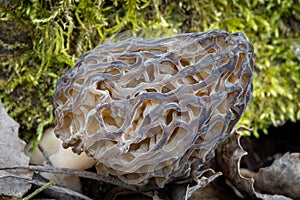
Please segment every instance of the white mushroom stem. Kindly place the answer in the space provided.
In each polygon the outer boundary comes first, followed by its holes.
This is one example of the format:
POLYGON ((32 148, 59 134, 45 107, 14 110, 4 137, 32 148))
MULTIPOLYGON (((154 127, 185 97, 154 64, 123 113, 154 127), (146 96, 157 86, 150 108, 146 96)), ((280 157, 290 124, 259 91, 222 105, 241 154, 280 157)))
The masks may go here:
MULTIPOLYGON (((54 135, 54 128, 48 128, 44 133, 43 137, 39 143, 40 146, 42 146, 50 161, 54 167, 67 168, 73 169, 84 170, 90 168, 95 165, 96 161, 92 158, 87 156, 84 152, 79 155, 73 153, 71 149, 64 149, 62 146, 62 141, 54 135)), ((53 174, 45 173, 41 173, 42 176, 57 183, 59 183, 56 177, 58 177, 62 182, 63 186, 64 186, 77 191, 80 191, 81 185, 79 178, 71 175, 60 175, 55 177, 53 174)), ((47 163, 46 159, 38 148, 36 148, 31 152, 27 151, 27 153, 30 157, 30 163, 38 165, 46 165, 47 163)), ((28 149, 33 145, 30 143, 27 149, 28 149)))

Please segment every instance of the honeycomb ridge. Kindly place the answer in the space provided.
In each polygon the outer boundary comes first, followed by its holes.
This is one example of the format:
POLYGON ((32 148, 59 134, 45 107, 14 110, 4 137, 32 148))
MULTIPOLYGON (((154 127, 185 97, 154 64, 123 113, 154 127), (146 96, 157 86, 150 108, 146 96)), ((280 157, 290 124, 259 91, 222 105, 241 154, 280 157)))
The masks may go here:
POLYGON ((173 37, 144 39, 137 37, 132 37, 119 42, 106 42, 86 53, 77 61, 74 67, 70 69, 59 79, 53 96, 56 121, 55 134, 62 139, 64 148, 72 147, 75 152, 80 153, 84 151, 97 160, 96 170, 101 174, 112 175, 129 184, 143 186, 150 183, 162 187, 169 182, 179 178, 186 178, 190 176, 192 170, 198 170, 214 156, 214 150, 218 144, 229 136, 242 115, 252 96, 253 56, 253 46, 242 33, 231 34, 217 29, 207 32, 179 34, 173 37))

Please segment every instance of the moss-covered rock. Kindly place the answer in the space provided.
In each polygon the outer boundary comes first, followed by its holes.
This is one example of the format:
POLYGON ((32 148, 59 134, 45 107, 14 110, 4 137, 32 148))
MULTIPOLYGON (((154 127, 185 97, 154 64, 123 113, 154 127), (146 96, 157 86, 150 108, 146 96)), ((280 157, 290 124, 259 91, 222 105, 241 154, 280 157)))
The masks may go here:
POLYGON ((295 121, 300 119, 300 58, 299 54, 300 34, 300 0, 242 1, 204 1, 182 0, 178 1, 158 0, 130 0, 96 1, 58 0, 42 1, 32 0, 30 1, 11 1, 13 6, 8 6, 10 1, 0 8, 0 59, 1 63, 0 74, 0 101, 3 102, 10 115, 21 124, 22 137, 27 140, 37 136, 41 136, 44 127, 52 125, 54 121, 53 117, 52 96, 57 80, 66 69, 72 67, 77 58, 85 52, 95 47, 115 33, 131 29, 154 28, 158 30, 167 29, 176 32, 185 32, 206 31, 212 29, 222 29, 231 32, 243 31, 253 43, 255 48, 255 61, 256 69, 254 81, 254 98, 239 124, 254 128, 254 134, 257 134, 257 130, 265 130, 271 124, 278 125, 288 120, 295 121))

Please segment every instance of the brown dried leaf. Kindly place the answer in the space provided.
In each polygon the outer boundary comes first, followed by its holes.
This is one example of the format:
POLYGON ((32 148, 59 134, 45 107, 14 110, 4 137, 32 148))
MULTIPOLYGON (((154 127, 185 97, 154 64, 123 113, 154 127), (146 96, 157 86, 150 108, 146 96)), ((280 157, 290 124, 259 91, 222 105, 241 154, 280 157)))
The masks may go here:
POLYGON ((263 192, 271 194, 279 194, 283 195, 288 196, 294 199, 300 199, 300 153, 286 153, 280 158, 275 160, 271 166, 265 168, 261 168, 254 178, 255 180, 255 188, 263 192))
POLYGON ((238 198, 234 193, 233 194, 231 188, 225 184, 224 183, 223 181, 214 181, 206 187, 201 189, 202 190, 198 190, 194 193, 193 194, 189 200, 231 200, 240 200, 239 196, 238 198))
MULTIPOLYGON (((18 134, 19 124, 9 117, 5 110, 4 106, 0 102, 0 139, 1 137, 0 146, 0 168, 10 167, 15 166, 28 166, 29 162, 29 158, 24 153, 25 142, 18 138, 18 134)), ((29 178, 33 177, 31 172, 17 172, 5 171, 0 170, 0 198, 6 198, 13 199, 20 198, 30 189, 31 185, 15 177, 29 178)))
POLYGON ((184 199, 186 200, 191 199, 194 194, 198 191, 202 192, 205 187, 206 187, 218 177, 222 175, 222 173, 220 172, 215 172, 213 169, 209 168, 202 171, 194 172, 192 176, 193 181, 186 183, 185 182, 181 183, 175 182, 169 185, 169 191, 172 200, 180 200, 184 199))
POLYGON ((216 178, 222 175, 222 173, 220 172, 215 173, 214 170, 210 169, 206 169, 208 170, 205 170, 198 175, 194 177, 194 181, 196 182, 196 185, 192 186, 188 185, 187 188, 187 190, 185 196, 185 200, 189 199, 195 191, 199 190, 198 189, 206 187, 209 183, 210 183, 216 178), (214 174, 208 177, 204 176, 204 172, 205 173, 209 171, 210 171, 214 174))
POLYGON ((244 197, 252 199, 277 200, 275 199, 282 200, 289 200, 290 198, 280 195, 275 194, 273 195, 267 194, 263 194, 256 192, 253 185, 255 180, 252 178, 246 178, 241 176, 240 171, 240 161, 243 156, 248 154, 243 149, 240 144, 240 139, 241 135, 235 133, 225 141, 219 145, 216 151, 216 155, 217 161, 221 168, 224 175, 228 181, 231 186, 235 189, 236 193, 244 197))

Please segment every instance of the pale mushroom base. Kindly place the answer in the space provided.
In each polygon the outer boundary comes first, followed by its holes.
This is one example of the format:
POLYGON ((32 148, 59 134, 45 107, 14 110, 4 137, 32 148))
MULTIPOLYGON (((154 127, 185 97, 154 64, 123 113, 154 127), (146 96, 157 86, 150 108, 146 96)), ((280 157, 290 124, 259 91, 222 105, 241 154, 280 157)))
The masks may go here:
MULTIPOLYGON (((54 127, 46 129, 40 142, 38 143, 49 157, 48 158, 54 167, 84 170, 88 169, 94 166, 96 162, 93 158, 87 156, 84 152, 79 155, 73 153, 71 149, 64 149, 62 146, 62 141, 54 135, 54 127)), ((61 181, 62 186, 72 189, 76 191, 81 191, 81 183, 78 177, 71 175, 56 175, 49 173, 41 173, 42 177, 55 181, 58 185, 61 181), (56 179, 59 178, 60 180, 56 179)), ((29 143, 26 147, 26 152, 28 156, 29 154, 30 160, 30 164, 39 165, 49 165, 46 160, 45 156, 42 153, 37 147, 30 153, 30 148, 32 147, 32 143, 29 143)))

